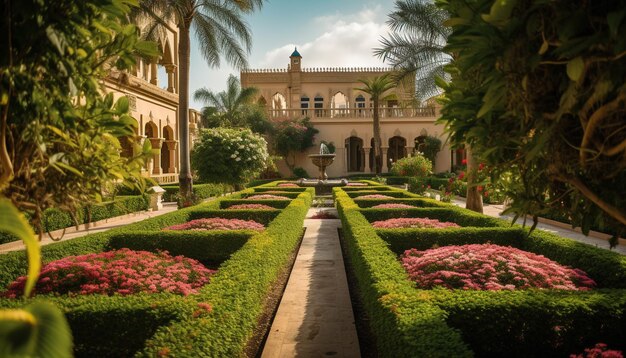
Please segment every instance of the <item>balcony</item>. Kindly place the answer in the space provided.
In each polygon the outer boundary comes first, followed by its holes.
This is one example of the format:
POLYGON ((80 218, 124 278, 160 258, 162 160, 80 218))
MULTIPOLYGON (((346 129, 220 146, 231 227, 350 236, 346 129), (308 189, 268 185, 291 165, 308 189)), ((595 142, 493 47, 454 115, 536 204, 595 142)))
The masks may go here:
MULTIPOLYGON (((272 109, 268 110, 269 118, 274 119, 298 118, 307 117, 314 119, 367 119, 373 117, 373 108, 315 108, 313 109, 272 109)), ((388 118, 412 118, 421 117, 419 118, 435 117, 435 107, 400 108, 396 107, 392 108, 382 107, 379 110, 379 115, 381 119, 388 118)))

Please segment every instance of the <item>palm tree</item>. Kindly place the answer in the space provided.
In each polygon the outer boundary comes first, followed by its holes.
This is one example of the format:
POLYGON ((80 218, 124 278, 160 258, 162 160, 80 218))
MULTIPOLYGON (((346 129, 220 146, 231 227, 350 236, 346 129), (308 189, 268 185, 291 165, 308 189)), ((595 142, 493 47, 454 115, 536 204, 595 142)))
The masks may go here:
POLYGON ((444 70, 444 66, 450 62, 451 58, 444 50, 450 30, 442 24, 448 17, 448 13, 427 0, 401 0, 395 2, 396 10, 390 14, 387 23, 392 31, 388 37, 381 40, 381 48, 374 49, 374 53, 392 66, 396 70, 395 79, 400 80, 410 76, 415 76, 416 86, 416 98, 421 101, 439 94, 441 90, 434 84, 437 76, 448 80, 449 76, 444 70))
MULTIPOLYGON (((382 47, 374 50, 375 54, 391 65, 397 72, 396 80, 400 80, 408 76, 415 76, 416 92, 416 98, 421 101, 441 93, 441 89, 436 86, 435 78, 439 77, 445 80, 450 80, 449 76, 444 70, 444 66, 452 61, 453 57, 444 51, 450 29, 443 24, 449 18, 448 13, 427 0, 400 0, 395 2, 396 10, 390 14, 387 22, 392 31, 388 38, 382 38, 381 43, 382 47)), ((466 197, 466 208, 482 213, 483 209, 482 197, 475 184, 478 162, 470 148, 466 145, 467 155, 468 187, 466 197)))
POLYGON ((380 101, 384 93, 395 87, 394 82, 388 73, 383 75, 374 77, 369 79, 361 79, 357 81, 362 83, 363 87, 354 89, 369 94, 373 103, 373 123, 374 145, 374 157, 373 161, 374 165, 374 171, 376 174, 380 174, 382 170, 378 165, 378 161, 381 154, 381 141, 380 128, 379 109, 380 101))
POLYGON ((194 96, 194 100, 201 101, 207 106, 202 109, 202 118, 211 122, 215 126, 244 127, 249 126, 247 115, 251 112, 253 104, 252 101, 258 92, 258 88, 250 87, 242 89, 236 76, 230 75, 227 81, 227 90, 215 93, 206 88, 202 88, 195 91, 194 96))
POLYGON ((147 30, 144 35, 148 38, 157 38, 168 27, 168 23, 173 23, 178 28, 179 38, 178 48, 179 60, 179 98, 178 119, 180 147, 180 174, 179 179, 181 195, 186 203, 192 194, 192 179, 190 165, 189 121, 188 115, 189 103, 190 36, 193 31, 200 45, 201 53, 210 66, 216 67, 220 66, 220 55, 236 68, 243 68, 247 66, 246 54, 250 52, 252 39, 248 26, 242 17, 243 13, 251 12, 261 8, 264 0, 141 0, 140 5, 140 14, 148 23, 147 30))

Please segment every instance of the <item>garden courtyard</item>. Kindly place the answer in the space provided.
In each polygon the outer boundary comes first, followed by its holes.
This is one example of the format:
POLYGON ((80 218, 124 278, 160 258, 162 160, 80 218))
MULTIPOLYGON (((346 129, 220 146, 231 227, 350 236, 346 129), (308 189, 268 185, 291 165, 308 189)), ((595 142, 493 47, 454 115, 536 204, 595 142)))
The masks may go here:
POLYGON ((6 1, 2 5, 0 76, 0 357, 537 357, 618 358, 626 349, 626 1, 543 0, 404 0, 365 4, 358 0, 306 2, 251 0, 87 0, 78 2, 6 1), (253 39, 263 50, 252 51, 253 39))

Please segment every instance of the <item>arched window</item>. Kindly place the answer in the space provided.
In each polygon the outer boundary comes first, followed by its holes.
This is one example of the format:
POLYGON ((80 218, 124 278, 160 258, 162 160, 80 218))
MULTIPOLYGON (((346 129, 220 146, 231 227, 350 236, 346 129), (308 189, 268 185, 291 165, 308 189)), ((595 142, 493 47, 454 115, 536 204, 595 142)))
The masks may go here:
POLYGON ((364 158, 363 139, 353 136, 351 136, 345 140, 345 144, 347 159, 347 172, 363 172, 365 167, 364 158))
POLYGON ((320 117, 324 115, 323 114, 324 98, 319 94, 315 96, 314 101, 315 115, 316 117, 320 117))
POLYGON ((388 142, 389 147, 387 154, 387 163, 389 168, 391 168, 392 163, 396 162, 399 159, 403 158, 407 156, 406 143, 406 139, 402 137, 398 136, 393 136, 395 137, 390 138, 388 142))
POLYGON ((272 98, 272 109, 277 110, 283 110, 287 108, 287 103, 285 98, 283 94, 279 92, 276 92, 272 98))
POLYGON ((169 125, 163 128, 163 136, 165 140, 162 146, 161 151, 161 166, 163 173, 174 173, 174 158, 173 154, 175 146, 173 130, 169 125))
POLYGON ((349 104, 347 96, 342 92, 340 91, 334 94, 331 98, 331 117, 343 117, 346 115, 349 104))

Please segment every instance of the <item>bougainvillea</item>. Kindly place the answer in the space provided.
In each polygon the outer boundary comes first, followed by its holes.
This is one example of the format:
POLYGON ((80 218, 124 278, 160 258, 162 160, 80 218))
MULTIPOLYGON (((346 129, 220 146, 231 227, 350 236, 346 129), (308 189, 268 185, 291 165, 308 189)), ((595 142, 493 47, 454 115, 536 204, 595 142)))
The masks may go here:
MULTIPOLYGON (((125 248, 120 250, 76 256, 71 256, 51 262, 43 266, 40 276, 36 285, 35 292, 41 294, 51 293, 62 294, 98 294, 111 295, 116 294, 127 295, 142 292, 152 293, 167 292, 185 295, 196 293, 198 288, 208 283, 211 275, 216 271, 208 269, 195 260, 179 256, 172 257, 166 252, 155 253, 144 251, 135 251, 125 248)), ((12 283, 4 295, 10 297, 18 297, 22 295, 26 278, 22 276, 12 283)))
POLYGON ((349 186, 368 186, 368 184, 367 183, 355 182, 350 182, 346 185, 349 186))
POLYGON ((201 219, 197 219, 181 224, 168 227, 163 230, 255 230, 260 231, 264 229, 264 225, 261 224, 252 220, 233 219, 221 218, 205 218, 201 219))
POLYGON ((262 194, 258 195, 253 195, 246 198, 246 199, 251 200, 289 200, 289 198, 282 196, 275 195, 269 194, 262 194))
POLYGON ((371 207, 371 208, 376 209, 411 209, 416 207, 410 205, 398 203, 387 203, 385 204, 379 204, 371 207))
POLYGON ((328 211, 320 211, 315 214, 307 218, 310 219, 337 219, 337 216, 334 214, 328 211))
POLYGON ((534 288, 546 288, 569 290, 586 290, 595 286, 595 282, 579 269, 574 269, 563 266, 543 256, 510 247, 488 244, 474 244, 459 246, 448 246, 422 251, 414 249, 407 250, 401 257, 402 263, 412 280, 416 282, 418 288, 430 289, 436 286, 442 286, 450 289, 499 290, 508 290, 534 288))
POLYGON ((293 183, 280 183, 276 186, 279 187, 300 187, 297 184, 293 183))
POLYGON ((607 345, 603 343, 598 343, 592 348, 588 348, 584 349, 584 353, 576 355, 571 353, 570 358, 623 358, 623 354, 621 351, 613 350, 609 350, 607 345))
POLYGON ((276 209, 272 207, 264 204, 235 204, 237 205, 232 205, 227 208, 227 210, 272 210, 276 209))
POLYGON ((436 219, 422 218, 394 218, 386 220, 372 222, 372 225, 375 228, 383 228, 387 229, 394 228, 434 228, 439 229, 455 227, 461 227, 457 224, 452 222, 442 222, 436 219))
POLYGON ((355 199, 393 199, 393 197, 385 195, 379 194, 372 194, 368 195, 364 195, 356 197, 355 199))

